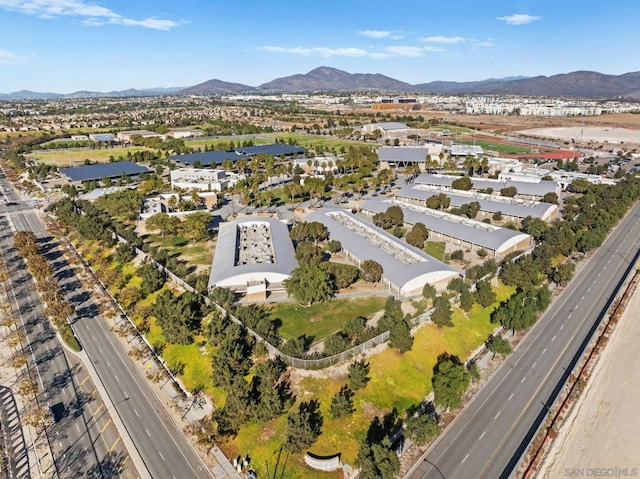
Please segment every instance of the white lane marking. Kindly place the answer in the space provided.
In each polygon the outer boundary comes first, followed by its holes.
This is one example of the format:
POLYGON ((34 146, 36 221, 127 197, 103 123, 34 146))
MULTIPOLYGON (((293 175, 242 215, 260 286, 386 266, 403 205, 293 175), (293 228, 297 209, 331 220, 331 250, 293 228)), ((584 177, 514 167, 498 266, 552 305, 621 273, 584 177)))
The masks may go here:
POLYGON ((525 379, 526 381, 526 376, 522 378, 521 383, 521 384, 524 383, 525 379))
POLYGON ((567 319, 570 319, 572 315, 572 313, 570 313, 567 317, 567 319))
POLYGON ((598 277, 600 277, 602 273, 598 273, 598 277))
POLYGON ((609 264, 611 263, 611 260, 610 260, 606 263, 609 264))
MULTIPOLYGON (((62 448, 63 446, 61 441, 59 441, 59 447, 62 448)), ((66 454, 67 453, 63 454, 63 458, 66 458, 66 454)))
POLYGON ((551 341, 553 342, 556 338, 556 336, 554 335, 551 341))
POLYGON ((501 412, 500 410, 494 417, 494 420, 498 418, 500 416, 501 412))
POLYGON ((96 341, 96 337, 93 335, 91 336, 93 341, 96 341))
POLYGON ((547 349, 546 347, 542 352, 542 354, 546 353, 547 349))
POLYGON ((469 455, 468 453, 461 462, 461 464, 465 462, 469 455))
POLYGON ((75 425, 77 432, 80 432, 80 428, 77 424, 75 425))
POLYGON ((591 290, 590 286, 587 290, 587 292, 590 292, 591 290))
POLYGON ((158 453, 162 460, 165 461, 165 459, 161 452, 162 451, 158 451, 158 453))
MULTIPOLYGON (((98 347, 99 352, 100 352, 102 355, 103 351, 101 347, 98 347)), ((584 300, 584 297, 583 298, 584 300)))
POLYGON ((146 427, 145 430, 146 434, 150 437, 151 436, 150 433, 146 427))
POLYGON ((479 440, 480 440, 485 436, 486 432, 487 431, 482 431, 484 432, 480 435, 479 440))
POLYGON ((537 363, 538 362, 534 362, 532 366, 532 368, 536 368, 535 367, 537 363))
POLYGON ((508 400, 511 400, 513 398, 514 394, 513 393, 509 396, 508 400))
POLYGON ((135 408, 133 410, 136 416, 139 417, 139 414, 135 408))
POLYGON ((111 365, 109 361, 107 359, 106 363, 108 367, 111 367, 111 365))
POLYGON ((90 330, 89 326, 85 324, 85 327, 88 332, 90 330))
POLYGON ((562 330, 564 327, 564 323, 560 326, 560 330, 562 330))
POLYGON ((585 295, 584 294, 581 298, 581 300, 584 300, 585 299, 585 295))
POLYGON ((114 378, 118 384, 119 382, 120 384, 120 382, 117 376, 115 375, 114 374, 114 378))

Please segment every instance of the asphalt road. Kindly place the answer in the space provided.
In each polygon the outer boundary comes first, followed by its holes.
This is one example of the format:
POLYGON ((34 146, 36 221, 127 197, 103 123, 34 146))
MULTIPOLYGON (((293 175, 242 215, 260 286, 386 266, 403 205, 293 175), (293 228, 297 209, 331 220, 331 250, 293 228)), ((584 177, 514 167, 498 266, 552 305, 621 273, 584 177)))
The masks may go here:
MULTIPOLYGON (((25 265, 12 248, 12 232, 6 216, 0 216, 0 244, 13 287, 10 299, 19 312, 20 324, 24 326, 29 342, 30 358, 35 366, 40 389, 39 401, 55 409, 57 421, 48 427, 47 431, 60 477, 69 478, 83 477, 104 478, 116 477, 120 474, 124 477, 134 477, 135 473, 131 466, 124 467, 128 454, 120 442, 120 438, 108 415, 95 415, 94 412, 104 407, 100 397, 95 395, 95 387, 78 359, 64 350, 60 344, 48 320, 44 315, 40 299, 25 265)), ((38 471, 32 463, 32 470, 38 471)))
MULTIPOLYGON (((212 477, 211 473, 184 437, 181 431, 129 356, 127 351, 111 331, 108 324, 98 313, 98 309, 87 292, 76 278, 71 284, 64 287, 74 292, 77 316, 73 321, 73 329, 99 376, 115 409, 123 422, 151 476, 160 479, 183 479, 212 477)), ((12 218, 17 229, 31 230, 38 234, 46 232, 44 226, 36 214, 27 205, 19 203, 8 208, 15 208, 12 218)), ((55 259, 55 273, 64 276, 68 266, 63 256, 59 254, 55 259)), ((8 182, 3 179, 0 183, 7 190, 8 182)), ((55 249, 50 252, 55 254, 55 249)))
POLYGON ((548 408, 573 366, 586 338, 611 300, 617 284, 623 276, 640 245, 640 202, 634 206, 571 284, 567 287, 514 351, 437 441, 405 477, 409 479, 506 478, 511 476, 540 421, 547 415, 548 408))

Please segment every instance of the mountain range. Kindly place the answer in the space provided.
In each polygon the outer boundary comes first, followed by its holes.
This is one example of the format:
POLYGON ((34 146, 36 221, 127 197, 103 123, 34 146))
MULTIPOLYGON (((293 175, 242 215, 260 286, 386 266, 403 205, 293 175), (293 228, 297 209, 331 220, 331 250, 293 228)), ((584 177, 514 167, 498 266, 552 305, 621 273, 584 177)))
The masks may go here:
POLYGON ((633 72, 620 75, 610 75, 589 71, 579 71, 551 76, 521 77, 512 77, 466 82, 456 82, 438 81, 413 85, 381 74, 350 73, 330 67, 319 67, 305 74, 299 74, 278 78, 256 87, 214 79, 188 88, 157 88, 141 90, 132 89, 105 93, 84 91, 67 94, 43 93, 23 91, 0 95, 0 100, 113 97, 176 95, 223 95, 247 93, 252 94, 329 92, 372 91, 390 93, 415 94, 425 93, 438 94, 465 94, 510 95, 553 97, 599 98, 640 97, 640 72, 633 72))

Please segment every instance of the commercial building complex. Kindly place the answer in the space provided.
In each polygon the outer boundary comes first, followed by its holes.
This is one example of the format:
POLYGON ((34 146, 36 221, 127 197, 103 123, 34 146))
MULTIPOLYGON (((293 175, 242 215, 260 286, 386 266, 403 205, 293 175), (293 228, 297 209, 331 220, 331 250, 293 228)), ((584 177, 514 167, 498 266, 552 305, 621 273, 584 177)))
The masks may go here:
POLYGON ((225 287, 237 292, 246 293, 249 300, 265 299, 268 291, 280 290, 284 289, 283 283, 297 266, 293 244, 290 238, 287 224, 279 220, 266 217, 245 218, 220 224, 217 243, 215 251, 208 285, 210 289, 217 287, 225 287))
POLYGON ((122 177, 124 175, 131 178, 144 173, 151 173, 151 170, 144 166, 128 161, 103 163, 73 167, 61 168, 60 173, 68 178, 71 182, 80 183, 85 181, 98 180, 105 178, 113 179, 122 177))
POLYGON ((421 292, 425 284, 430 284, 440 289, 444 289, 450 280, 460 274, 454 269, 430 256, 419 249, 411 246, 383 230, 345 210, 337 209, 324 209, 307 215, 306 220, 310 222, 315 221, 322 223, 327 227, 331 238, 340 242, 347 257, 359 266, 366 260, 374 260, 382 266, 383 270, 382 280, 388 287, 390 291, 401 296, 411 296, 421 292))
POLYGON ((515 251, 529 249, 533 244, 532 237, 527 234, 459 216, 435 210, 396 199, 389 199, 373 198, 364 203, 362 207, 363 212, 370 215, 386 211, 390 206, 399 206, 402 210, 405 224, 413 226, 417 223, 423 223, 429 232, 429 240, 446 241, 456 247, 476 251, 484 249, 493 256, 504 256, 515 251))

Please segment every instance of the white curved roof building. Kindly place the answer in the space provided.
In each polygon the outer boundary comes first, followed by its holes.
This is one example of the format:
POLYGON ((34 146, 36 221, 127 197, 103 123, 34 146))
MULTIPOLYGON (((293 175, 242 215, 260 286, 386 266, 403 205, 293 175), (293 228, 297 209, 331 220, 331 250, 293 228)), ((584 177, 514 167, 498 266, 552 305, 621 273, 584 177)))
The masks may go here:
POLYGON ((430 238, 442 239, 449 238, 450 242, 461 247, 468 247, 473 250, 483 248, 492 252, 496 256, 504 256, 514 251, 529 249, 533 243, 532 237, 524 233, 459 216, 435 210, 396 199, 373 198, 364 203, 362 210, 372 214, 386 211, 388 207, 395 205, 402 209, 405 223, 413 225, 417 223, 423 223, 430 232, 430 238))
POLYGON ((241 218, 220 225, 217 244, 215 251, 208 285, 210 289, 217 287, 224 287, 236 291, 246 291, 251 285, 264 284, 268 290, 283 289, 283 281, 289 277, 292 270, 298 266, 293 245, 290 238, 287 224, 279 220, 266 217, 241 218))
POLYGON ((428 255, 419 249, 411 246, 385 231, 345 210, 337 209, 325 209, 310 214, 304 219, 309 222, 316 221, 322 223, 327 227, 331 238, 340 242, 348 257, 353 260, 359 265, 365 260, 373 260, 379 263, 383 269, 383 281, 396 291, 399 295, 406 296, 420 293, 426 283, 444 288, 449 281, 460 275, 456 270, 428 255))

